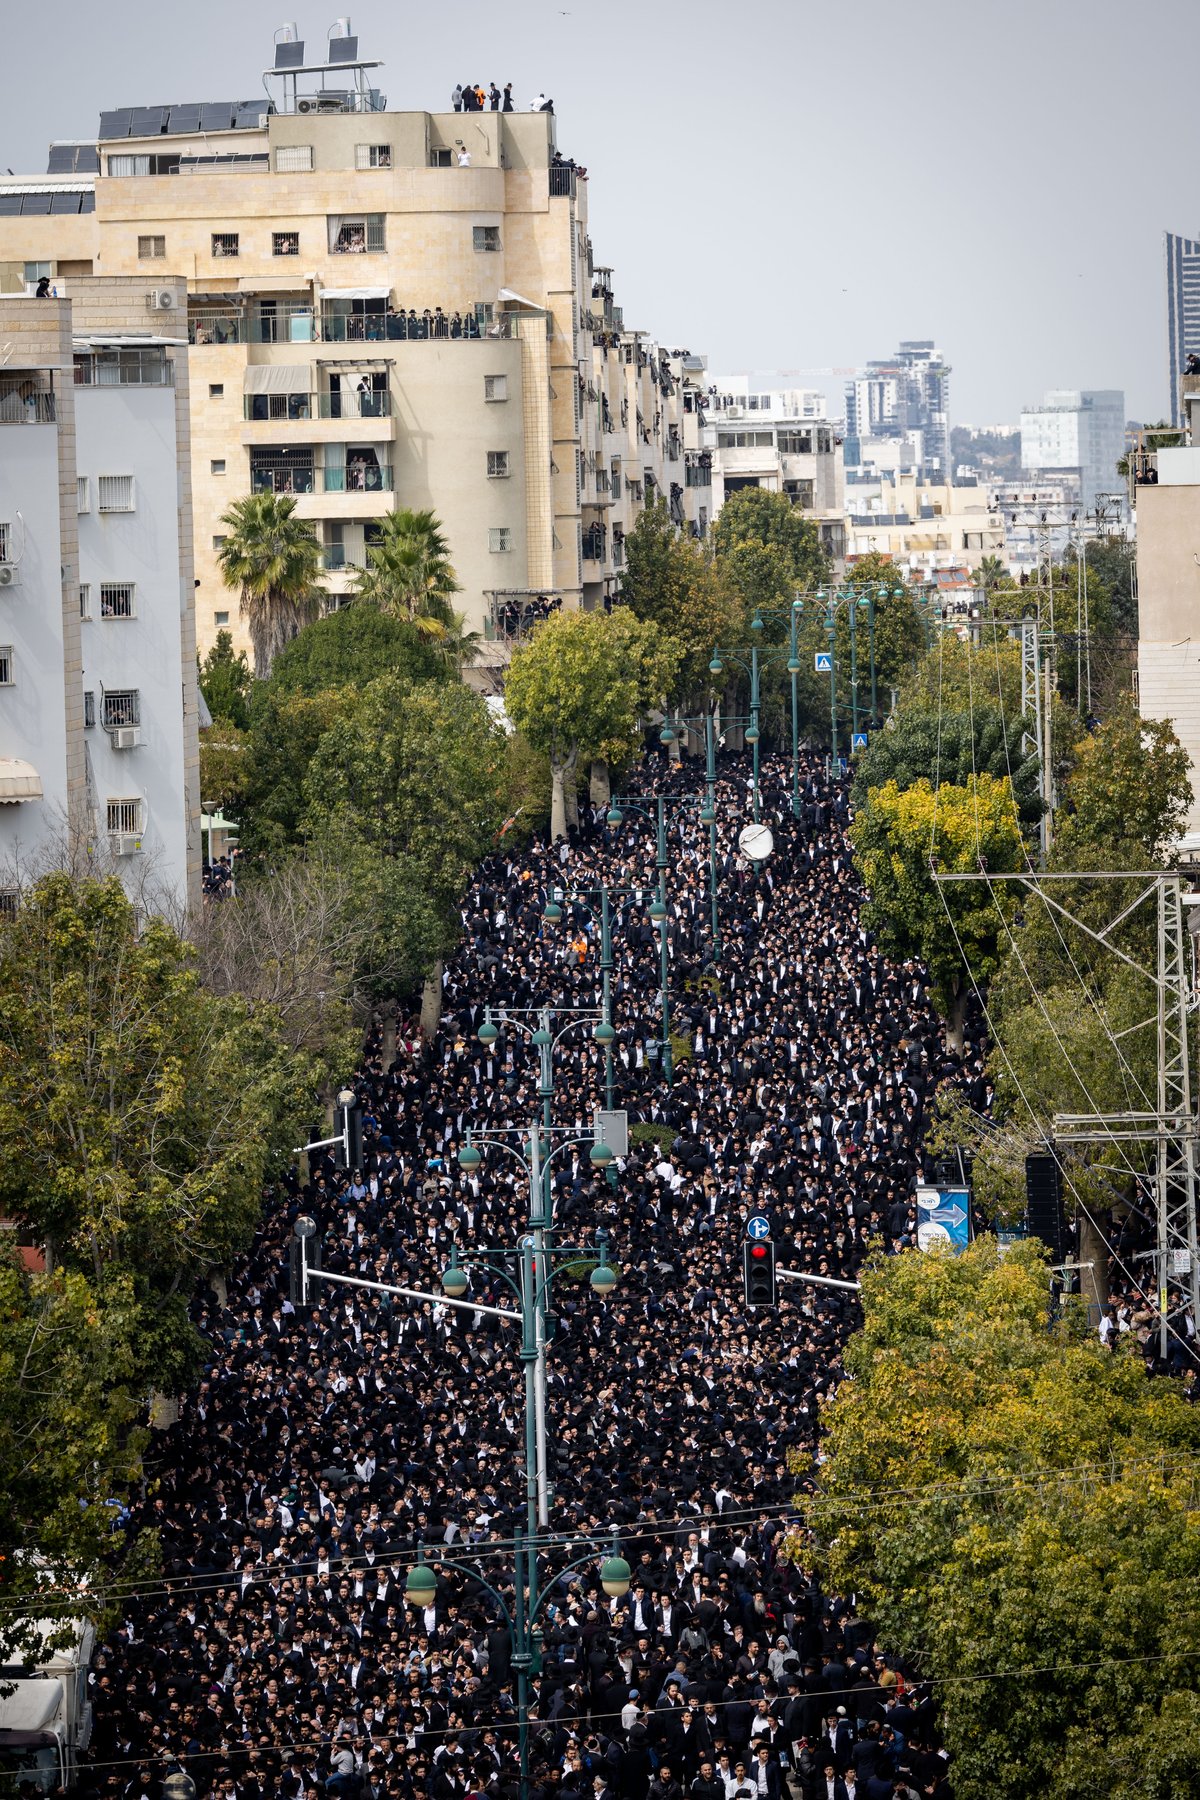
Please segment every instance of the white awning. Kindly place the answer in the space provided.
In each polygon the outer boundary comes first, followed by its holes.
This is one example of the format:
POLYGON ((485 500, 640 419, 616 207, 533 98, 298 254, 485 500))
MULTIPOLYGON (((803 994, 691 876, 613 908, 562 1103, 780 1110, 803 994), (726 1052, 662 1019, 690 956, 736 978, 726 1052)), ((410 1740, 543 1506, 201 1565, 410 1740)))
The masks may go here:
POLYGON ((0 804, 14 803, 43 797, 43 788, 40 776, 34 767, 26 761, 13 758, 0 758, 0 804))
POLYGON ((502 287, 499 291, 498 299, 512 301, 540 312, 545 312, 546 308, 539 303, 531 300, 510 289, 502 287))
POLYGON ((390 297, 391 289, 385 286, 373 286, 369 287, 325 288, 321 290, 321 300, 386 300, 390 297))
POLYGON ((312 373, 309 365, 260 364, 248 366, 244 373, 244 393, 249 394, 275 394, 308 393, 311 387, 312 373))

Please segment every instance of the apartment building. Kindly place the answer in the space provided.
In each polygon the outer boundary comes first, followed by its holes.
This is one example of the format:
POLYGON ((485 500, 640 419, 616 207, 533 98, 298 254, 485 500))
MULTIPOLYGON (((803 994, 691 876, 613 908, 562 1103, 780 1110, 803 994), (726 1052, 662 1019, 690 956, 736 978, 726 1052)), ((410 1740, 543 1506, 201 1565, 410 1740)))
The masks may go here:
POLYGON ((902 340, 893 358, 872 361, 845 385, 846 461, 850 466, 869 466, 872 440, 907 439, 921 477, 935 481, 945 481, 950 470, 949 395, 950 367, 932 340, 902 340))
POLYGON ((1054 390, 1047 393, 1041 405, 1024 408, 1020 416, 1022 470, 1032 478, 1047 473, 1069 473, 1077 476, 1084 510, 1094 510, 1100 497, 1118 492, 1122 484, 1117 469, 1125 453, 1125 402, 1122 390, 1054 390))
POLYGON ((797 411, 805 398, 796 390, 741 395, 731 381, 718 379, 706 398, 704 438, 712 456, 714 517, 730 494, 751 485, 784 495, 817 525, 825 552, 838 567, 846 556, 845 491, 842 437, 832 424, 797 411))
POLYGON ((49 275, 62 293, 86 270, 138 281, 146 327, 186 306, 198 632, 202 652, 224 626, 245 646, 236 597, 222 585, 218 561, 229 503, 260 487, 289 493, 320 539, 331 601, 347 590, 384 513, 403 506, 436 511, 450 543, 468 623, 489 632, 517 606, 596 604, 619 577, 618 547, 646 491, 670 494, 671 423, 683 442, 682 366, 625 326, 612 299, 610 272, 596 269, 587 230, 587 176, 559 154, 553 113, 391 113, 344 19, 314 51, 284 28, 265 79, 272 99, 105 111, 94 143, 53 146, 46 176, 0 181, 0 274, 49 275), (614 418, 630 421, 608 433, 601 394, 614 418), (611 489, 615 462, 620 464, 620 506, 611 489))
POLYGON ((1132 493, 1136 512, 1139 628, 1138 687, 1140 709, 1145 717, 1169 719, 1191 760, 1194 797, 1186 825, 1185 848, 1200 849, 1200 563, 1196 560, 1200 536, 1200 377, 1183 374, 1175 409, 1182 425, 1182 440, 1169 446, 1143 448, 1138 452, 1132 493))
POLYGON ((148 330, 140 280, 77 276, 71 300, 0 296, 0 803, 0 886, 11 905, 22 882, 65 857, 118 871, 140 903, 175 908, 198 901, 200 865, 196 654, 191 536, 187 381, 185 306, 160 313, 158 330, 148 330))
POLYGON ((879 472, 875 476, 850 479, 846 489, 848 557, 855 558, 874 553, 889 556, 915 580, 933 580, 938 571, 961 569, 976 571, 985 557, 1003 557, 1005 548, 1004 520, 980 486, 927 483, 911 474, 879 472))

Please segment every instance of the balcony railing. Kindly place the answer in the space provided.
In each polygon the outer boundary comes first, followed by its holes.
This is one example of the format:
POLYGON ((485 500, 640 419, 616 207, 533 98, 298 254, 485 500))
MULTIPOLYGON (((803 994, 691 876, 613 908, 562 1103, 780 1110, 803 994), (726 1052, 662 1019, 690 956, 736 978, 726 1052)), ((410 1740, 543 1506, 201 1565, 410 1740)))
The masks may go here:
POLYGON ((74 380, 76 386, 151 386, 174 387, 174 364, 160 348, 146 348, 106 352, 102 351, 76 356, 74 360, 74 380))
POLYGON ((0 392, 0 424, 31 424, 56 422, 56 397, 53 391, 33 389, 23 392, 18 385, 5 392, 0 392))
POLYGON ((362 565, 349 557, 345 544, 329 544, 322 546, 321 557, 322 566, 325 571, 333 573, 358 570, 362 565))
POLYGON ((706 488, 711 487, 712 479, 711 468, 698 464, 688 464, 685 468, 685 485, 690 488, 706 488))
POLYGON ((375 464, 354 463, 345 467, 323 468, 251 467, 251 485, 254 492, 270 491, 280 494, 303 494, 322 492, 327 494, 364 493, 393 490, 393 469, 389 463, 375 464))
POLYGON ((302 393, 252 394, 244 396, 244 418, 249 421, 309 421, 314 418, 329 419, 352 419, 390 417, 391 413, 391 396, 389 392, 372 390, 368 395, 352 391, 348 394, 306 394, 302 393))
POLYGON ((549 167, 549 192, 551 196, 566 197, 574 197, 576 189, 577 172, 575 168, 561 165, 553 166, 549 167))

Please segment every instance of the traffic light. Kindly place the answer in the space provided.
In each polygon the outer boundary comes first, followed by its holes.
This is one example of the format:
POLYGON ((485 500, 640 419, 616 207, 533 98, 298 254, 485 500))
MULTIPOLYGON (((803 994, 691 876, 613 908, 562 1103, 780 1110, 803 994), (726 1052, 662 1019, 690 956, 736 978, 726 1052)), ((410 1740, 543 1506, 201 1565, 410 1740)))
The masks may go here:
POLYGON ((747 1308, 774 1308, 777 1304, 777 1294, 775 1261, 776 1251, 774 1241, 768 1240, 745 1241, 743 1248, 744 1298, 747 1308))

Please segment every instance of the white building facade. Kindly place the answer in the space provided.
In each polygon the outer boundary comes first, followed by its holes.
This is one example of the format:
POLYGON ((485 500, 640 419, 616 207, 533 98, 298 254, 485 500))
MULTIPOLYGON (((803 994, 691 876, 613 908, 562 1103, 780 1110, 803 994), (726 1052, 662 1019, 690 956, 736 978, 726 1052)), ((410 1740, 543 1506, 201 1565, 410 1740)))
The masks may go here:
POLYGON ((1075 472, 1079 477, 1081 501, 1085 511, 1094 510, 1098 495, 1118 492, 1123 482, 1117 467, 1125 453, 1125 400, 1121 390, 1054 390, 1047 393, 1041 406, 1025 409, 1020 417, 1022 470, 1028 475, 1050 472, 1075 472))

